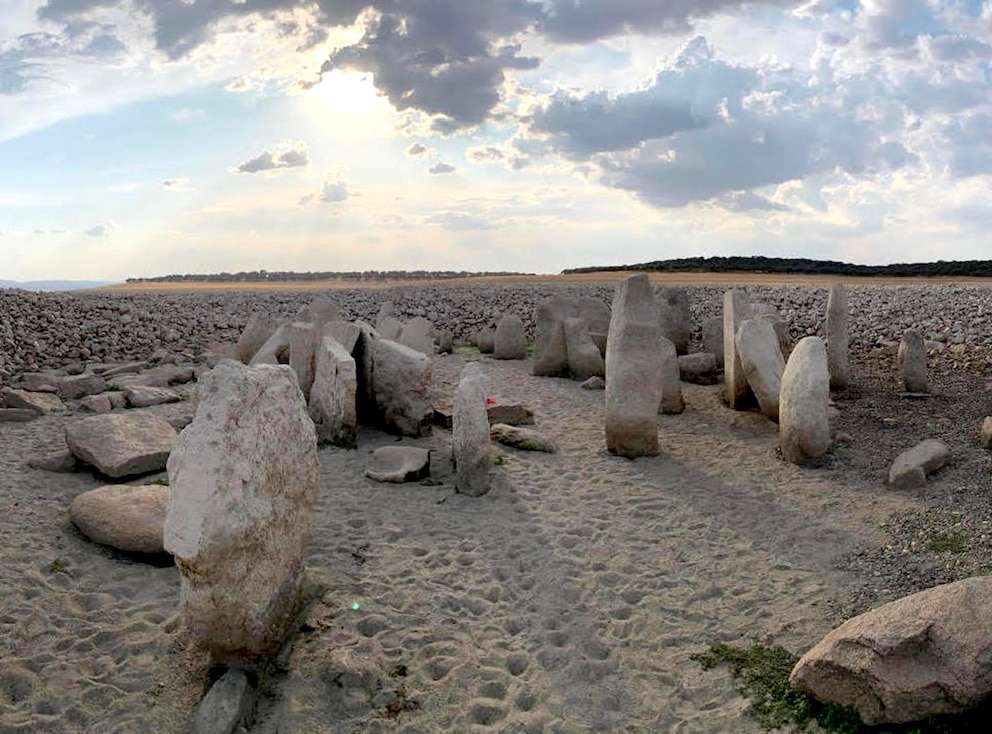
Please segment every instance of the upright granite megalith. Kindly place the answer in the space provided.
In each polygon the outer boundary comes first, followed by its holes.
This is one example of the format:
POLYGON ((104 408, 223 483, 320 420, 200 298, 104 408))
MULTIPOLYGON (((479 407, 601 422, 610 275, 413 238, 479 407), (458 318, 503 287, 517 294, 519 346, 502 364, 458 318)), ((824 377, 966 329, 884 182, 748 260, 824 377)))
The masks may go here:
POLYGON ((546 299, 538 305, 535 315, 535 339, 534 364, 531 372, 536 376, 567 377, 569 373, 569 364, 563 320, 574 315, 574 304, 564 296, 556 295, 546 299))
POLYGON ((828 412, 829 392, 829 379, 826 350, 820 337, 809 336, 799 341, 789 358, 782 377, 779 405, 779 422, 780 444, 784 458, 791 463, 801 464, 810 459, 818 458, 827 452, 830 444, 830 433, 828 412))
POLYGON ((459 493, 474 496, 482 496, 490 490, 490 476, 494 458, 490 435, 490 425, 486 407, 488 384, 478 362, 469 362, 464 368, 454 397, 452 437, 456 476, 455 486, 459 493))
POLYGON ((744 370, 737 349, 736 335, 741 322, 751 317, 751 310, 746 292, 736 289, 725 291, 723 305, 723 351, 725 394, 728 405, 735 410, 745 408, 753 396, 750 392, 744 370))
POLYGON ((781 385, 785 364, 774 327, 769 321, 758 318, 743 320, 739 326, 736 340, 738 353, 748 385, 754 393, 762 413, 771 420, 778 422, 781 385))
POLYGON ((606 404, 605 427, 607 448, 610 452, 630 458, 658 455, 657 416, 660 407, 662 380, 661 334, 657 306, 648 276, 643 273, 624 279, 618 284, 614 298, 606 352, 606 404))
POLYGON ((521 318, 515 314, 506 314, 500 320, 495 330, 493 355, 495 359, 508 360, 519 360, 526 358, 526 336, 524 324, 521 318))
POLYGON ((663 414, 679 414, 685 411, 685 404, 681 389, 681 372, 679 364, 679 359, 676 347, 670 340, 662 336, 660 340, 659 353, 661 360, 661 395, 659 412, 663 414))
POLYGON ((828 297, 825 324, 827 343, 826 345, 831 388, 842 389, 847 387, 850 377, 849 354, 849 313, 847 293, 845 286, 837 284, 831 287, 828 297))
POLYGON ((924 340, 919 330, 911 328, 905 331, 899 346, 897 356, 897 364, 905 391, 912 393, 924 393, 928 391, 927 356, 924 340))
POLYGON ((348 448, 356 447, 357 440, 357 370, 356 361, 340 343, 330 336, 324 336, 317 350, 315 374, 308 404, 308 412, 315 425, 318 437, 335 445, 348 448))
POLYGON ((691 327, 690 306, 687 293, 684 288, 676 286, 670 286, 661 289, 658 300, 662 335, 673 343, 678 354, 687 354, 691 335, 691 327))
POLYGON ((433 415, 433 409, 430 402, 430 392, 432 373, 432 362, 425 354, 387 339, 377 339, 374 344, 372 378, 374 395, 379 415, 386 430, 403 435, 416 437, 430 434, 433 415))
POLYGON ((180 605, 185 629, 192 641, 219 662, 251 668, 275 653, 286 639, 299 603, 299 589, 306 551, 312 535, 318 478, 316 435, 294 372, 287 366, 248 366, 226 359, 201 378, 198 388, 198 405, 193 422, 182 432, 168 460, 170 495, 164 530, 164 546, 175 558, 181 577, 180 605))

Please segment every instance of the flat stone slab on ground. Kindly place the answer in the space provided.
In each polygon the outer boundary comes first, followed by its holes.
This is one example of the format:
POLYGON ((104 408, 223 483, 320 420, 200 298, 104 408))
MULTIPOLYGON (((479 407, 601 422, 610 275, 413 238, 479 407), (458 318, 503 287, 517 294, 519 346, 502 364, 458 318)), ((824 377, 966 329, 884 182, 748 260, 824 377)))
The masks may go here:
POLYGON ((500 423, 491 426, 490 433, 492 439, 500 443, 520 450, 556 453, 558 449, 554 441, 532 429, 500 423))
POLYGON ((154 554, 164 553, 163 540, 163 529, 170 490, 168 486, 156 485, 109 485, 79 494, 70 505, 70 517, 81 532, 94 542, 113 547, 121 551, 154 554))
POLYGON ((39 414, 50 414, 66 412, 67 407, 57 395, 41 392, 32 392, 10 388, 3 388, 1 406, 7 408, 32 410, 39 414))
POLYGON ((376 481, 390 483, 401 483, 418 481, 429 476, 430 466, 430 454, 427 449, 405 446, 385 446, 376 449, 373 453, 372 463, 365 469, 365 476, 376 481))
POLYGON ((33 459, 28 460, 27 464, 30 468, 57 473, 71 473, 77 470, 79 461, 73 453, 67 449, 58 450, 33 459))
POLYGON ((534 425, 534 415, 532 410, 522 405, 497 405, 487 405, 487 412, 490 425, 491 424, 501 423, 513 426, 528 425, 534 425))
POLYGON ((924 486, 927 476, 945 465, 949 459, 950 453, 949 447, 942 441, 935 439, 927 439, 899 455, 892 464, 889 474, 889 487, 896 489, 910 489, 924 486))
POLYGON ((33 410, 18 408, 0 408, 0 423, 7 422, 27 422, 38 418, 40 414, 33 410))
POLYGON ((168 457, 177 437, 175 429, 163 417, 143 412, 128 412, 94 416, 72 422, 66 428, 66 442, 73 454, 105 475, 116 478, 147 473, 165 468, 168 457))
POLYGON ((580 388, 588 390, 605 390, 606 382, 602 377, 597 376, 593 376, 581 383, 580 388))
POLYGON ((127 402, 132 408, 142 408, 151 406, 179 402, 182 397, 174 391, 167 388, 146 386, 133 386, 125 389, 124 392, 127 402))

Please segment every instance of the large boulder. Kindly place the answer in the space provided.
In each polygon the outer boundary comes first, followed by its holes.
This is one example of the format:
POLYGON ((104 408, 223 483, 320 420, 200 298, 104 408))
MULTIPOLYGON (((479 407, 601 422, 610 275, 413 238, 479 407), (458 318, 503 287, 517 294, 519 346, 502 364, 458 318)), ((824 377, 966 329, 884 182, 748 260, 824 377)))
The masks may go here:
POLYGON ((485 354, 493 354, 495 349, 495 330, 490 327, 484 327, 477 332, 475 336, 475 343, 480 353, 485 354))
POLYGON ((407 446, 382 446, 374 450, 371 463, 364 471, 365 475, 372 480, 387 483, 402 483, 418 481, 429 476, 430 471, 430 452, 426 449, 407 446))
POLYGON ((433 325, 429 320, 423 317, 416 317, 405 323, 397 342, 402 344, 429 357, 433 356, 434 352, 433 333, 433 325))
POLYGON ((830 447, 830 433, 828 412, 829 394, 829 378, 826 353, 822 340, 811 335, 799 341, 789 358, 782 376, 779 406, 779 422, 780 444, 784 458, 791 463, 800 464, 810 459, 820 458, 830 447))
POLYGON ((194 644, 210 653, 215 660, 237 667, 251 667, 271 657, 283 644, 299 604, 299 586, 313 527, 318 481, 316 435, 294 373, 288 366, 260 366, 251 368, 226 359, 201 377, 197 410, 193 422, 183 431, 168 463, 171 491, 164 531, 164 548, 174 555, 181 574, 180 605, 186 631, 194 644))
POLYGON ((665 414, 679 414, 685 411, 685 405, 681 389, 681 375, 679 363, 679 358, 675 345, 662 335, 659 352, 661 360, 660 376, 661 382, 661 396, 659 408, 659 412, 665 414))
POLYGON ((490 490, 491 470, 494 458, 490 437, 490 422, 485 408, 489 386, 478 362, 469 362, 464 368, 454 396, 452 438, 456 474, 455 483, 458 492, 472 496, 482 496, 490 490))
POLYGON ((313 323, 297 321, 291 324, 289 328, 290 332, 289 366, 294 370, 305 401, 309 399, 310 392, 312 385, 315 366, 316 352, 321 339, 321 328, 313 323))
POLYGON ((31 410, 40 415, 64 413, 67 409, 66 405, 57 395, 43 392, 32 392, 4 387, 0 396, 0 407, 15 409, 31 410))
POLYGON ((85 373, 80 375, 68 376, 61 379, 58 392, 59 396, 66 399, 76 399, 104 392, 107 388, 107 383, 102 376, 91 373, 85 373))
POLYGON ((127 552, 154 554, 164 553, 163 530, 170 491, 170 487, 158 485, 109 485, 85 492, 76 497, 70 505, 70 518, 80 531, 92 541, 127 552))
POLYGON ((734 409, 741 409, 747 406, 753 396, 748 387, 746 376, 737 349, 736 335, 741 322, 751 317, 751 309, 746 293, 738 289, 732 289, 725 292, 723 304, 723 357, 725 394, 728 405, 734 409))
POLYGON ((585 320, 578 317, 564 318, 563 325, 569 371, 573 379, 583 381, 593 376, 605 377, 605 363, 602 353, 591 337, 585 320))
POLYGON ((526 358, 526 334, 524 324, 521 318, 515 314, 506 314, 500 320, 495 331, 493 355, 495 359, 510 360, 519 360, 526 358))
POLYGON ((737 350, 747 383, 756 397, 762 413, 776 423, 779 419, 779 403, 782 380, 785 365, 774 328, 768 321, 756 318, 743 320, 738 328, 737 339, 737 350))
POLYGON ((394 341, 399 339, 404 329, 405 325, 402 321, 391 316, 387 316, 381 319, 377 319, 375 327, 383 339, 394 341))
POLYGON ((661 289, 658 299, 661 331, 663 336, 672 342, 679 354, 687 354, 691 333, 691 327, 690 306, 687 293, 684 288, 676 286, 669 286, 661 289))
POLYGON ((235 359, 245 364, 249 363, 256 354, 278 328, 278 324, 275 320, 254 313, 249 319, 235 347, 235 359))
POLYGON ((83 462, 91 465, 103 474, 115 478, 144 474, 163 469, 177 437, 175 429, 162 417, 149 413, 136 411, 92 416, 69 423, 66 428, 66 442, 73 454, 83 462))
POLYGON ((408 436, 418 436, 429 435, 433 416, 433 409, 430 403, 430 393, 432 373, 431 360, 424 354, 392 341, 380 338, 374 344, 372 379, 374 396, 379 414, 386 430, 408 436))
POLYGON ((905 331, 901 340, 897 354, 897 366, 901 376, 905 390, 911 393, 924 393, 928 391, 927 354, 923 338, 919 330, 910 328, 905 331))
POLYGON ((657 415, 660 404, 662 380, 661 337, 657 307, 648 275, 641 273, 619 282, 615 293, 608 339, 606 361, 605 429, 607 449, 612 453, 630 458, 658 455, 657 415))
POLYGON ((575 315, 575 305, 567 297, 556 295, 543 300, 538 306, 535 315, 535 334, 533 375, 538 376, 566 377, 570 374, 567 348, 564 331, 564 320, 575 315))
POLYGON ((889 487, 896 489, 909 489, 922 487, 925 483, 926 477, 941 468, 948 462, 950 455, 950 450, 945 442, 935 439, 927 439, 897 456, 890 468, 888 479, 889 487))
POLYGON ((357 414, 356 410, 357 376, 356 362, 344 347, 331 337, 324 336, 317 351, 315 375, 309 398, 308 412, 316 427, 318 437, 335 445, 350 448, 357 445, 357 414))
POLYGON ((847 387, 850 377, 849 354, 849 335, 848 331, 849 313, 847 293, 845 286, 838 284, 831 287, 828 297, 825 322, 827 356, 831 387, 835 389, 842 389, 847 387))
POLYGON ((934 587, 889 603, 851 619, 828 634, 799 660, 790 676, 790 684, 822 702, 853 707, 867 726, 910 723, 930 716, 964 712, 992 694, 992 584, 992 576, 980 576, 934 587))

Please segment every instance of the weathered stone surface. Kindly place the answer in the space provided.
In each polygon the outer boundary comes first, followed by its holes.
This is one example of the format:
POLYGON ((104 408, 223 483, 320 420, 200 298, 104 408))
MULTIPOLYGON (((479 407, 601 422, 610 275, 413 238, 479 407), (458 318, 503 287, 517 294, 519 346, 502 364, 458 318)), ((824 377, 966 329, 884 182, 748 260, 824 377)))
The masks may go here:
POLYGON ((79 401, 79 410, 86 412, 90 412, 100 415, 108 413, 114 409, 114 405, 111 399, 111 395, 119 395, 123 400, 125 404, 121 407, 126 407, 126 398, 122 392, 108 393, 88 396, 79 401))
POLYGON ((980 444, 983 448, 992 449, 992 416, 988 416, 984 418, 980 428, 980 444))
POLYGON ((889 486, 894 489, 908 489, 921 487, 925 484, 926 476, 945 466, 950 457, 950 449, 944 442, 936 439, 929 439, 923 441, 912 448, 900 454, 895 460, 890 468, 888 480, 889 486))
POLYGON ((830 435, 828 411, 829 395, 829 379, 825 346, 820 338, 811 336, 799 341, 789 358, 782 376, 779 406, 779 426, 781 450, 786 461, 798 464, 820 457, 829 449, 830 435))
POLYGON ((109 403, 112 410, 121 410, 127 408, 127 398, 123 391, 110 391, 83 399, 83 403, 90 399, 98 399, 104 396, 109 403))
POLYGON ((723 356, 725 394, 728 405, 734 409, 742 409, 748 404, 750 395, 745 373, 737 351, 736 335, 741 322, 749 318, 751 311, 747 296, 742 290, 732 289, 725 292, 723 307, 723 356))
POLYGON ((433 415, 433 424, 440 427, 450 430, 453 425, 453 416, 450 409, 443 409, 435 408, 433 415))
POLYGON ((123 392, 128 405, 134 408, 140 408, 149 407, 155 405, 179 402, 182 397, 174 391, 167 388, 139 386, 125 388, 123 392))
POLYGON ((92 541, 127 552, 156 554, 164 553, 163 540, 163 530, 170 491, 169 486, 153 485, 109 485, 82 493, 73 500, 70 507, 70 518, 80 531, 92 541))
POLYGON ((744 319, 740 324, 737 335, 737 350, 746 380, 757 398, 762 414, 774 421, 779 421, 779 400, 785 363, 780 350, 777 336, 772 325, 763 319, 744 319))
POLYGON ((332 320, 323 325, 321 332, 324 337, 331 337, 341 345, 349 354, 353 354, 354 351, 362 332, 361 327, 355 323, 338 320, 332 320))
POLYGON ((58 394, 65 399, 76 399, 100 393, 106 390, 107 384, 103 377, 90 373, 85 374, 65 377, 60 381, 58 394))
POLYGON ((309 399, 308 412, 316 427, 318 437, 335 445, 346 447, 355 447, 357 442, 357 412, 356 408, 357 382, 356 362, 344 347, 331 337, 325 335, 317 351, 315 376, 309 399))
POLYGON ((57 393, 62 378, 58 375, 47 372, 42 373, 26 372, 21 375, 16 386, 20 389, 32 392, 40 392, 57 393))
POLYGON ((190 718, 187 734, 234 734, 242 720, 248 716, 254 703, 254 692, 244 671, 231 668, 213 684, 207 694, 199 703, 190 718))
POLYGON ((574 300, 574 315, 584 321, 588 330, 592 334, 601 334, 605 340, 607 336, 611 319, 611 310, 609 305, 596 297, 588 296, 580 296, 574 300))
POLYGON ((111 378, 126 374, 134 374, 139 373, 149 367, 150 363, 146 361, 135 361, 126 363, 114 365, 107 365, 100 369, 94 367, 92 371, 109 380, 111 378))
POLYGON ((49 453, 35 459, 31 459, 27 462, 28 466, 35 469, 57 473, 71 473, 77 470, 78 466, 78 461, 74 454, 66 448, 49 453))
POLYGON ((290 338, 289 365, 295 373, 305 401, 309 399, 314 375, 316 352, 321 339, 322 328, 314 323, 295 321, 290 326, 290 338))
POLYGON ((799 660, 790 677, 790 684, 821 701, 855 707, 865 725, 910 723, 931 716, 967 711, 992 693, 992 625, 988 611, 992 605, 992 576, 980 576, 934 587, 889 603, 851 619, 828 634, 799 660))
POLYGON ((406 323, 397 341, 402 344, 429 357, 433 356, 434 352, 433 335, 433 326, 430 321, 422 317, 415 317, 406 323))
POLYGON ((788 325, 784 319, 777 313, 763 313, 755 314, 753 318, 769 323, 773 328, 777 338, 778 346, 784 362, 791 353, 792 346, 788 325))
POLYGON ((254 366, 265 364, 288 364, 289 360, 292 331, 291 324, 282 324, 277 328, 257 351, 248 364, 254 366))
POLYGON ((374 324, 377 331, 380 330, 380 324, 387 318, 396 318, 397 316, 394 304, 390 299, 382 302, 376 316, 374 324))
POLYGON ((702 331, 703 351, 714 355, 718 369, 722 369, 724 364, 724 348, 723 321, 722 317, 714 317, 704 321, 702 331))
POLYGON ((494 353, 495 347, 495 329, 486 327, 479 330, 475 337, 475 343, 480 352, 484 354, 490 354, 494 353))
POLYGON ((150 413, 136 411, 93 416, 69 423, 66 428, 66 443, 76 457, 108 476, 116 478, 143 474, 163 469, 177 437, 176 431, 164 418, 150 413))
POLYGON ((430 404, 430 393, 432 370, 431 361, 426 355, 392 341, 381 338, 375 341, 373 359, 373 390, 379 414, 386 429, 403 435, 414 436, 429 435, 434 410, 430 404))
POLYGON ((606 383, 604 379, 598 376, 594 376, 582 382, 580 386, 582 389, 591 390, 605 390, 606 383))
POLYGON ((714 354, 707 352, 698 352, 678 357, 681 381, 703 385, 717 384, 718 378, 717 360, 714 354))
POLYGON ((500 320, 495 331, 493 357, 497 359, 512 360, 519 360, 526 358, 526 335, 523 322, 517 314, 506 314, 500 320))
POLYGON ((25 391, 4 387, 0 396, 0 406, 8 408, 32 410, 40 415, 62 413, 67 410, 66 406, 58 396, 50 393, 25 391))
POLYGON ((26 409, 6 408, 0 408, 0 422, 27 422, 38 418, 40 414, 33 410, 26 409))
POLYGON ((392 341, 399 339, 405 326, 403 322, 398 319, 391 316, 387 316, 381 319, 377 319, 375 326, 381 338, 392 341))
POLYGON ((906 391, 913 393, 924 393, 928 391, 927 359, 926 351, 921 333, 916 329, 907 329, 904 333, 898 349, 897 358, 897 367, 900 373, 906 391))
POLYGON ((437 351, 441 354, 450 354, 453 350, 453 337, 452 332, 446 329, 441 330, 435 330, 434 337, 437 344, 437 351))
POLYGON ((556 295, 542 301, 538 306, 535 313, 535 334, 533 375, 538 376, 567 377, 569 373, 567 346, 564 331, 564 319, 575 315, 575 305, 564 296, 556 295))
POLYGON ((681 389, 681 383, 679 363, 679 358, 674 344, 662 335, 660 344, 659 353, 661 360, 660 376, 661 382, 661 395, 659 407, 659 412, 665 414, 679 414, 684 412, 685 405, 681 389))
POLYGON ((384 446, 376 449, 373 453, 372 461, 364 472, 367 477, 376 481, 388 483, 401 483, 418 481, 429 476, 430 461, 429 450, 420 448, 405 446, 384 446))
POLYGON ((190 640, 221 662, 250 667, 272 655, 283 643, 297 608, 303 563, 312 532, 318 480, 316 435, 294 373, 287 365, 248 367, 227 359, 202 376, 198 389, 198 403, 194 421, 183 431, 168 462, 171 492, 164 532, 164 547, 175 556, 181 577, 180 608, 190 640))
POLYGON ((564 319, 563 324, 569 371, 573 379, 583 381, 593 376, 605 377, 605 362, 599 348, 592 340, 584 320, 578 317, 569 317, 564 319))
POLYGON ((491 426, 490 435, 493 440, 505 445, 521 450, 554 453, 559 449, 553 440, 532 429, 500 423, 491 426))
POLYGON ((322 330, 324 326, 328 323, 341 320, 342 316, 340 310, 337 305, 330 297, 325 294, 318 294, 311 301, 307 308, 308 312, 309 318, 295 320, 314 323, 319 330, 322 330))
POLYGON ((502 423, 515 426, 534 424, 534 414, 532 410, 525 406, 517 404, 490 404, 486 408, 489 424, 502 423))
POLYGON ((378 332, 369 324, 360 320, 354 323, 360 329, 360 334, 351 353, 356 363, 357 389, 356 394, 356 411, 358 422, 363 425, 380 425, 381 419, 375 400, 373 378, 373 357, 375 341, 379 338, 378 332))
POLYGON ((647 274, 641 273, 618 283, 613 303, 606 358, 606 393, 605 428, 607 448, 610 452, 630 458, 658 455, 657 415, 660 404, 662 380, 661 337, 657 306, 647 274))
POLYGON ((831 287, 828 298, 825 323, 828 363, 831 387, 835 389, 842 389, 847 387, 850 377, 849 354, 849 335, 848 331, 849 315, 847 289, 842 285, 838 284, 831 287))
POLYGON ((249 364, 253 358, 274 333, 278 327, 278 323, 274 320, 258 314, 253 314, 248 321, 238 340, 235 350, 235 358, 245 364, 249 364))
POLYGON ((490 490, 490 476, 494 458, 490 435, 490 425, 486 409, 488 386, 486 378, 478 362, 469 362, 464 368, 454 397, 452 438, 456 474, 455 485, 458 492, 472 496, 482 496, 490 490))
POLYGON ((662 287, 658 299, 662 336, 672 342, 679 354, 687 353, 691 334, 691 326, 690 307, 688 295, 684 288, 676 286, 662 287))

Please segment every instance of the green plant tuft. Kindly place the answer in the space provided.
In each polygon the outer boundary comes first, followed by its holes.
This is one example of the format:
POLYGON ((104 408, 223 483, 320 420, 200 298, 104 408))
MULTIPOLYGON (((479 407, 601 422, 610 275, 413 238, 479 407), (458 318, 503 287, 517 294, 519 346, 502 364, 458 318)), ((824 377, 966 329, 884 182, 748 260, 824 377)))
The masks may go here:
POLYGON ((503 454, 498 454, 494 460, 494 466, 501 466, 505 464, 505 458, 503 454))
POLYGON ((123 387, 116 383, 107 383, 104 392, 123 392, 123 387))
POLYGON ((933 552, 948 552, 954 554, 964 553, 967 548, 967 543, 968 537, 966 533, 956 530, 948 531, 935 531, 931 533, 928 545, 929 550, 933 552))
POLYGON ((49 573, 64 573, 71 576, 68 565, 64 561, 59 558, 55 558, 51 563, 48 569, 49 573))
POLYGON ((151 482, 151 484, 163 486, 170 486, 170 484, 168 476, 164 476, 166 477, 161 477, 151 482))

